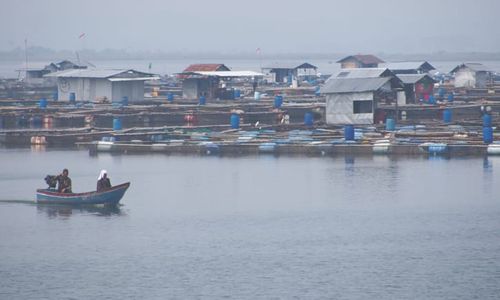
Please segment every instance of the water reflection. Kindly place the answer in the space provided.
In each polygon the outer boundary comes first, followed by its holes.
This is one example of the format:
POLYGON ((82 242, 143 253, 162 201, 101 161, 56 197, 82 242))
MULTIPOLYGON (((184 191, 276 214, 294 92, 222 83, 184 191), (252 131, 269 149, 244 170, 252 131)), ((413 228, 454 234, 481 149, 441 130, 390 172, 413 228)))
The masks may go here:
POLYGON ((427 157, 428 161, 438 161, 438 162, 442 161, 446 161, 450 160, 450 156, 442 154, 440 155, 433 154, 435 155, 429 154, 427 157))
POLYGON ((348 155, 344 157, 345 163, 345 169, 349 174, 350 175, 354 172, 354 168, 355 160, 354 156, 350 156, 348 155))
POLYGON ((57 205, 47 205, 37 204, 37 212, 40 214, 46 214, 50 218, 68 218, 73 215, 84 214, 90 214, 98 216, 122 216, 126 215, 124 211, 118 206, 91 206, 57 205))
POLYGON ((486 155, 483 160, 483 171, 486 173, 492 172, 493 170, 493 164, 486 155))
POLYGON ((487 195, 491 195, 495 192, 493 188, 495 184, 494 183, 494 176, 493 171, 494 160, 489 158, 486 155, 483 159, 482 164, 482 188, 485 194, 487 195))
POLYGON ((379 180, 380 184, 385 188, 387 192, 395 194, 398 189, 399 183, 401 179, 400 165, 399 165, 397 157, 382 156, 378 156, 373 158, 377 166, 381 166, 379 172, 380 176, 376 176, 376 180, 379 180))
POLYGON ((34 152, 45 152, 46 150, 46 145, 34 144, 32 144, 31 147, 31 151, 34 152))

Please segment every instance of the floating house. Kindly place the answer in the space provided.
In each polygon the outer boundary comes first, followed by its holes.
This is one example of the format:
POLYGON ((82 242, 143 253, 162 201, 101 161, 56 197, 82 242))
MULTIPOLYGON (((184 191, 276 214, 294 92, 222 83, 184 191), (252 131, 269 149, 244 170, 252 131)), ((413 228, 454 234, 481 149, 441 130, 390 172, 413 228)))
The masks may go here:
POLYGON ((188 67, 181 73, 177 74, 177 76, 182 82, 183 98, 192 99, 197 99, 203 96, 207 99, 234 99, 234 91, 226 87, 227 83, 235 79, 243 79, 250 80, 256 84, 258 78, 262 78, 264 74, 251 71, 231 71, 229 68, 222 64, 193 64, 188 67))
POLYGON ((153 74, 141 72, 129 69, 73 69, 46 74, 45 77, 57 78, 58 94, 59 100, 96 101, 121 101, 125 96, 131 101, 139 101, 144 99, 144 82, 150 80, 157 80, 160 78, 153 74))
POLYGON ((43 65, 36 67, 23 68, 15 71, 21 72, 25 72, 25 81, 32 83, 51 83, 51 79, 44 77, 44 75, 55 72, 60 71, 72 69, 85 69, 88 67, 84 65, 79 65, 72 62, 68 60, 64 60, 57 63, 51 63, 47 65, 43 65))
POLYGON ((451 72, 454 76, 454 87, 473 88, 485 88, 492 80, 492 71, 485 66, 479 63, 464 63, 454 68, 451 72))
POLYGON ((293 84, 295 80, 297 82, 300 77, 305 79, 309 76, 317 76, 317 67, 309 63, 305 62, 301 64, 287 63, 278 63, 268 66, 262 68, 262 72, 266 78, 269 82, 284 83, 293 84))
POLYGON ((44 83, 44 77, 43 76, 51 72, 50 70, 47 70, 45 65, 40 65, 38 66, 31 64, 31 66, 26 68, 26 67, 15 70, 19 73, 19 78, 22 78, 22 74, 24 74, 24 81, 29 83, 38 84, 44 83))
POLYGON ((402 88, 403 86, 400 80, 394 76, 387 76, 383 77, 368 77, 360 78, 358 77, 344 78, 331 77, 321 89, 321 93, 326 96, 326 120, 327 124, 343 125, 348 124, 358 125, 365 124, 373 124, 375 121, 375 115, 379 102, 389 103, 397 99, 397 90, 402 88))
POLYGON ((210 72, 231 71, 228 67, 223 64, 212 63, 214 64, 192 64, 185 68, 183 72, 176 76, 182 81, 183 91, 183 97, 190 99, 196 99, 202 96, 204 96, 209 99, 215 98, 215 92, 219 85, 219 81, 217 77, 210 78, 201 75, 196 72, 210 72))
POLYGON ((385 64, 382 66, 389 69, 395 74, 424 74, 428 73, 436 68, 426 61, 420 61, 418 62, 393 62, 385 64))
POLYGON ((421 100, 428 100, 430 96, 434 94, 434 88, 435 80, 426 74, 400 74, 396 76, 403 82, 404 88, 404 104, 411 104, 416 103, 421 100))
POLYGON ((46 66, 46 68, 50 70, 52 72, 65 70, 72 69, 86 69, 87 67, 86 65, 82 65, 76 64, 68 60, 64 60, 57 63, 52 63, 46 66))
POLYGON ((256 86, 258 79, 263 77, 262 73, 251 71, 201 71, 197 72, 184 72, 178 75, 188 77, 183 80, 182 89, 184 98, 191 99, 196 99, 203 96, 207 99, 234 99, 235 95, 232 89, 227 88, 226 84, 235 79, 245 79, 251 81, 256 86))
POLYGON ((354 55, 348 56, 336 62, 341 64, 341 68, 343 69, 350 68, 378 68, 379 63, 380 64, 385 62, 384 61, 373 55, 367 55, 357 54, 359 55, 354 55))

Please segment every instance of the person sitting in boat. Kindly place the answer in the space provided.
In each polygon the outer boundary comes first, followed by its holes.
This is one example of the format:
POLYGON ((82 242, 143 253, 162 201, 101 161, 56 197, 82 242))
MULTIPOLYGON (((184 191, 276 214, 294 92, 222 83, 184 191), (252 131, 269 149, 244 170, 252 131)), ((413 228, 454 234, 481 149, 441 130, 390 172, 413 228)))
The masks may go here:
POLYGON ((110 180, 107 176, 107 171, 105 170, 101 170, 101 171, 98 178, 97 185, 97 192, 105 191, 106 190, 111 188, 111 185, 110 180))
POLYGON ((62 173, 56 177, 56 179, 58 183, 58 192, 61 193, 72 193, 72 185, 71 180, 68 176, 69 172, 68 169, 64 169, 62 173))

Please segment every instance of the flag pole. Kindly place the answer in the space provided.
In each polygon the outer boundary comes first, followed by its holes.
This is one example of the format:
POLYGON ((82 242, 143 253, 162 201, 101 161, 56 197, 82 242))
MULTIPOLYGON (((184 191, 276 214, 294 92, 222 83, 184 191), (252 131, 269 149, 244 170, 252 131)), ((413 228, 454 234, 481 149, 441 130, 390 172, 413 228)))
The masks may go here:
POLYGON ((25 53, 25 80, 27 83, 29 79, 28 78, 28 61, 27 44, 27 38, 24 39, 25 53))
MULTIPOLYGON (((80 51, 83 52, 85 47, 85 39, 86 33, 84 32, 77 36, 81 43, 80 47, 81 47, 80 51)), ((80 60, 80 56, 78 52, 79 51, 76 51, 78 64, 79 65, 81 64, 80 60)))
POLYGON ((256 50, 257 53, 259 58, 260 71, 262 72, 262 62, 261 49, 259 46, 256 50))

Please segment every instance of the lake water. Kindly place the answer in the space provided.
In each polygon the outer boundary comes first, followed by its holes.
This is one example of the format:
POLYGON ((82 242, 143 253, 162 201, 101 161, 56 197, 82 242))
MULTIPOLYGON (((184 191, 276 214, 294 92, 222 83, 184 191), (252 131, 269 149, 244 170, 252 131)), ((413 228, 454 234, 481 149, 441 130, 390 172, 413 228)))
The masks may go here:
POLYGON ((0 299, 291 299, 500 299, 500 158, 445 159, 441 158, 335 157, 311 158, 262 156, 232 158, 154 155, 107 155, 91 156, 85 151, 32 151, 28 149, 0 149, 0 299), (35 188, 44 187, 44 175, 58 173, 64 167, 69 168, 75 191, 93 190, 100 169, 107 169, 113 184, 132 181, 119 209, 84 209, 35 205, 22 202, 34 199, 35 188))

